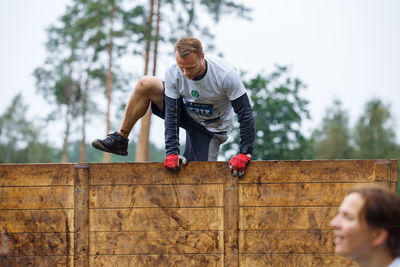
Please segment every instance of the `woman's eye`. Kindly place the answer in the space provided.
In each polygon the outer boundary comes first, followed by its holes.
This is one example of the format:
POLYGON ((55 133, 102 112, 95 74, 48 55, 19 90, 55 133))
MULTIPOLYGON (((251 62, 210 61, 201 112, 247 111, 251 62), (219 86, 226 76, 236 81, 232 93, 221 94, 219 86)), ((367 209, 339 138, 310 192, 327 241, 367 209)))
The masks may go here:
POLYGON ((349 214, 345 213, 343 214, 343 218, 345 218, 347 220, 352 220, 353 218, 354 217, 349 214))

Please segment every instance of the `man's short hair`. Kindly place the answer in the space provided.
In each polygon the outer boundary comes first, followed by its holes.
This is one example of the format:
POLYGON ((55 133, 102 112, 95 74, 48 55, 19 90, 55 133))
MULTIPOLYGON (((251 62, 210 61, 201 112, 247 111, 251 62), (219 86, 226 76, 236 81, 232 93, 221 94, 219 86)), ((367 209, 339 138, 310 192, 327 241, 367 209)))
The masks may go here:
POLYGON ((182 57, 188 56, 189 54, 194 53, 198 55, 200 58, 203 53, 203 48, 201 43, 198 39, 191 37, 183 37, 175 43, 174 50, 176 54, 177 52, 179 56, 182 57))

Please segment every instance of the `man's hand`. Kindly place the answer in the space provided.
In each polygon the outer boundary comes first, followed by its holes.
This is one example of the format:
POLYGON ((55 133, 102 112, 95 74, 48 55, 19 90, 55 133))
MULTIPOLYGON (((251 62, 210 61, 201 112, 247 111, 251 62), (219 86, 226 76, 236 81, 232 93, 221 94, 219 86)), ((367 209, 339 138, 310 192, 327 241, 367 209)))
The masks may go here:
POLYGON ((233 175, 234 176, 239 175, 237 176, 241 177, 245 174, 245 170, 247 165, 250 161, 252 156, 251 154, 243 154, 241 153, 236 156, 232 157, 232 158, 229 163, 229 167, 233 175))
POLYGON ((178 155, 171 154, 166 157, 164 161, 164 166, 168 169, 175 170, 179 169, 180 165, 180 164, 185 165, 186 165, 187 161, 185 157, 178 155))

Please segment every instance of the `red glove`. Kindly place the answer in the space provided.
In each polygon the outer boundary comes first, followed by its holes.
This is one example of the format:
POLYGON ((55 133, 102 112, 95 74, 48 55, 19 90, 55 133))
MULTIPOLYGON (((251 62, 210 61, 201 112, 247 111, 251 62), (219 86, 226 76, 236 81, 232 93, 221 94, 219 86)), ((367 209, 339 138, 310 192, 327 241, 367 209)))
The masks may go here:
POLYGON ((250 161, 252 156, 251 154, 243 154, 241 153, 236 156, 232 157, 232 158, 229 163, 229 167, 234 176, 239 175, 237 176, 241 177, 245 174, 245 170, 247 165, 250 161))
POLYGON ((178 155, 171 154, 166 157, 164 161, 164 166, 168 169, 176 170, 179 169, 180 165, 180 162, 182 165, 186 165, 187 161, 185 157, 178 155))

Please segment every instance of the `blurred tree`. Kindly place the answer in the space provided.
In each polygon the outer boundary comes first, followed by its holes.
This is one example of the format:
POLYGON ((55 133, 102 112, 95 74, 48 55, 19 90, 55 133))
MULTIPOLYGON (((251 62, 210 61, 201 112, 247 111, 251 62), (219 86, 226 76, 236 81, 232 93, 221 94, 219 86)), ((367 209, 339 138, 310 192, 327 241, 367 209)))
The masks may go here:
POLYGON ((244 19, 250 19, 249 15, 251 11, 251 9, 242 4, 236 2, 238 1, 222 0, 165 0, 165 14, 174 14, 174 16, 164 16, 167 26, 163 26, 163 38, 170 41, 170 43, 175 43, 180 38, 187 35, 196 37, 202 39, 203 43, 206 44, 208 51, 214 48, 213 39, 214 39, 214 35, 210 29, 215 23, 219 23, 222 16, 231 15, 235 15, 239 18, 244 19))
MULTIPOLYGON (((157 49, 159 40, 169 40, 169 43, 175 43, 177 39, 186 35, 191 35, 201 39, 204 38, 209 38, 208 46, 210 50, 213 47, 212 42, 212 34, 209 29, 209 25, 199 23, 200 17, 206 16, 211 17, 211 21, 218 22, 220 17, 225 14, 235 13, 242 18, 251 10, 243 6, 232 1, 222 0, 222 1, 200 0, 193 0, 189 1, 183 0, 165 0, 162 6, 162 0, 150 0, 149 7, 149 14, 147 18, 146 29, 143 37, 146 43, 144 51, 145 65, 144 75, 148 75, 148 69, 150 53, 150 46, 154 46, 153 59, 153 75, 156 75, 156 67, 158 51, 157 49), (160 27, 162 27, 163 36, 159 36, 160 27), (154 13, 155 13, 156 26, 153 25, 154 13), (164 27, 160 25, 162 17, 164 20, 164 27), (165 7, 163 12, 161 12, 161 6, 165 7), (169 13, 175 15, 173 16, 167 15, 169 13)), ((137 161, 148 161, 150 157, 149 152, 149 136, 150 130, 151 110, 149 109, 145 116, 141 120, 141 125, 136 154, 137 161)))
POLYGON ((52 26, 48 30, 48 40, 46 44, 46 48, 48 55, 43 66, 35 69, 34 74, 36 81, 36 87, 39 92, 43 94, 46 100, 50 103, 55 103, 56 107, 48 119, 54 119, 58 116, 63 117, 65 125, 63 147, 61 161, 64 163, 68 161, 67 154, 68 145, 71 129, 71 122, 79 116, 79 103, 82 93, 80 83, 74 75, 76 66, 74 64, 77 58, 77 54, 78 44, 82 37, 81 32, 74 31, 73 24, 76 19, 77 11, 75 6, 68 8, 67 15, 62 16, 60 20, 61 27, 52 26))
MULTIPOLYGON (((126 50, 127 42, 127 35, 136 35, 144 29, 139 26, 143 22, 142 20, 144 15, 142 6, 136 6, 134 12, 126 12, 123 0, 75 0, 75 4, 80 10, 80 15, 74 26, 76 30, 81 32, 83 38, 80 43, 81 51, 81 64, 85 66, 86 78, 83 88, 82 115, 82 137, 80 151, 80 161, 84 161, 86 146, 85 133, 87 105, 85 104, 89 96, 89 92, 93 90, 93 85, 90 91, 89 83, 92 83, 95 78, 102 82, 97 87, 104 88, 107 103, 106 108, 106 133, 109 133, 111 129, 111 111, 113 91, 121 90, 128 91, 128 81, 129 75, 126 75, 119 66, 118 61, 126 50), (125 26, 129 27, 129 31, 125 30, 125 26)), ((104 153, 105 162, 110 162, 110 153, 104 153)))
POLYGON ((41 142, 40 138, 42 134, 39 128, 26 119, 27 106, 22 101, 21 94, 15 96, 10 105, 6 110, 4 114, 0 116, 0 163, 32 163, 55 162, 60 159, 57 151, 51 148, 48 144, 41 142))
MULTIPOLYGON (((152 36, 153 26, 153 21, 155 0, 150 0, 150 4, 148 17, 146 21, 145 35, 145 54, 144 58, 145 60, 144 75, 148 75, 148 71, 150 60, 150 54, 151 44, 154 43, 154 47, 155 49, 153 55, 154 61, 153 74, 154 76, 156 71, 157 53, 159 28, 160 14, 159 10, 161 4, 161 0, 157 0, 158 4, 157 19, 157 28, 156 37, 154 41, 152 36)), ((151 121, 151 107, 149 106, 147 111, 145 115, 141 118, 141 125, 137 144, 135 158, 136 161, 141 162, 149 161, 150 157, 150 152, 149 137, 151 121)))
POLYGON ((352 158, 353 153, 353 149, 351 145, 351 135, 350 130, 348 124, 349 119, 347 113, 341 109, 341 103, 339 100, 335 100, 332 107, 328 108, 325 116, 322 123, 322 128, 314 130, 313 135, 313 139, 315 143, 315 159, 347 159, 352 158))
MULTIPOLYGON (((110 117, 111 95, 113 85, 116 90, 127 90, 128 84, 127 77, 118 64, 114 64, 114 60, 121 56, 125 46, 121 40, 124 36, 123 27, 115 29, 114 22, 117 18, 120 25, 124 12, 117 5, 121 4, 122 0, 108 0, 96 1, 74 0, 60 19, 59 23, 50 27, 48 31, 49 39, 46 46, 48 53, 44 66, 36 69, 34 73, 36 77, 38 90, 42 92, 49 102, 54 102, 59 106, 65 107, 66 111, 63 116, 66 122, 62 162, 67 162, 67 148, 71 122, 75 120, 80 116, 82 118, 81 129, 82 134, 80 150, 80 162, 86 162, 86 126, 89 116, 93 114, 100 114, 97 99, 95 104, 91 99, 91 92, 102 88, 107 98, 107 132, 110 128, 110 117), (113 75, 113 69, 117 71, 118 75, 113 75)), ((141 15, 135 12, 134 16, 141 15)))
MULTIPOLYGON (((287 67, 281 67, 277 66, 277 70, 268 75, 258 74, 256 77, 244 82, 245 86, 248 90, 252 104, 256 129, 256 137, 254 145, 253 159, 262 160, 267 160, 271 159, 276 160, 305 159, 312 157, 312 147, 311 143, 300 131, 302 119, 309 118, 309 113, 306 107, 309 102, 300 96, 300 90, 305 87, 299 79, 290 77, 288 73, 287 67)), ((231 140, 223 146, 221 152, 228 158, 237 153, 240 135, 238 122, 235 120, 231 134, 231 140)))
POLYGON ((354 135, 354 140, 356 147, 356 151, 355 156, 358 158, 400 158, 400 148, 398 144, 396 144, 396 137, 394 129, 394 122, 392 116, 391 116, 389 107, 382 103, 383 102, 377 98, 366 103, 364 114, 359 119, 355 128, 354 135))

